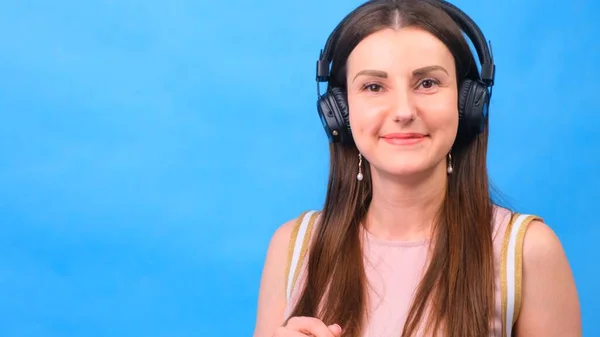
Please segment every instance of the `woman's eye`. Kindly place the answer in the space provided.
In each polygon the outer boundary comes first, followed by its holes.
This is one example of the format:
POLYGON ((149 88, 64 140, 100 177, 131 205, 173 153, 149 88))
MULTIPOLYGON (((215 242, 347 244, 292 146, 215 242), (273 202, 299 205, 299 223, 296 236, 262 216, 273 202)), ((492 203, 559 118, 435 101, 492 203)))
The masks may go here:
POLYGON ((383 88, 378 84, 370 83, 372 84, 368 84, 363 87, 363 90, 365 90, 373 92, 378 92, 383 88))
POLYGON ((435 80, 431 79, 424 79, 420 84, 423 88, 428 89, 432 88, 433 86, 438 84, 439 83, 435 80))

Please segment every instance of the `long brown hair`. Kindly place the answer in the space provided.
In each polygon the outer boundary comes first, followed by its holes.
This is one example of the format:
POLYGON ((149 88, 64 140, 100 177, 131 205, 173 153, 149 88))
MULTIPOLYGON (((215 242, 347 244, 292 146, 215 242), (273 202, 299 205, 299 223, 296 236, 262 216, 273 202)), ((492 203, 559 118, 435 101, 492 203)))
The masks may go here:
MULTIPOLYGON (((435 242, 430 263, 418 288, 401 336, 414 336, 422 324, 446 336, 459 337, 489 336, 494 309, 494 277, 492 235, 492 202, 490 198, 486 165, 487 130, 473 138, 464 137, 459 130, 452 152, 454 173, 449 175, 445 198, 438 215, 432 242, 435 242)), ((306 284, 290 316, 308 316, 319 317, 327 324, 338 323, 343 327, 345 337, 360 337, 366 318, 366 282, 359 232, 361 222, 365 216, 372 197, 372 188, 369 165, 364 165, 364 179, 358 183, 356 176, 358 149, 354 146, 336 144, 330 146, 330 172, 326 198, 320 222, 309 252, 306 284)), ((345 63, 351 51, 365 37, 383 28, 419 27, 433 34, 445 44, 454 56, 458 84, 465 78, 478 79, 478 73, 474 58, 458 25, 444 12, 426 1, 418 0, 373 0, 362 5, 349 17, 333 47, 332 70, 329 86, 346 87, 345 63)))

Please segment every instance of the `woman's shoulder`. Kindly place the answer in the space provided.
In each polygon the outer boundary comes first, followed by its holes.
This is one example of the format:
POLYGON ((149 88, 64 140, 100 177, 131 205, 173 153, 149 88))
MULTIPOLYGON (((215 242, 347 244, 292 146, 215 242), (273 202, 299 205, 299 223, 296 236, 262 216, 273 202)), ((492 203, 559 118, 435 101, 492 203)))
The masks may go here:
POLYGON ((535 214, 522 213, 507 207, 495 204, 493 207, 493 217, 492 221, 493 225, 493 233, 494 241, 507 241, 512 236, 518 236, 522 240, 526 231, 527 231, 530 226, 546 226, 543 219, 539 216, 535 214))
POLYGON ((292 243, 296 241, 301 229, 305 227, 302 223, 306 223, 305 218, 310 215, 315 215, 315 211, 304 212, 298 216, 288 220, 278 226, 271 236, 264 263, 260 284, 255 332, 255 335, 261 335, 269 333, 281 324, 289 295, 290 291, 289 282, 289 277, 293 252, 293 248, 292 243))
POLYGON ((494 221, 496 226, 494 244, 499 264, 498 268, 501 287, 501 298, 510 310, 503 311, 503 322, 513 322, 518 335, 542 335, 547 336, 580 335, 579 308, 577 294, 571 270, 560 240, 555 232, 541 216, 516 211, 496 205, 494 213, 494 221), (549 326, 539 325, 540 321, 546 322, 553 321, 549 326))
MULTIPOLYGON (((525 233, 531 230, 534 234, 528 236, 536 236, 540 235, 543 237, 554 234, 551 228, 546 224, 544 220, 540 215, 532 213, 526 213, 515 210, 508 207, 497 205, 493 205, 493 218, 494 236, 497 236, 502 231, 521 231, 518 234, 524 237, 525 233)), ((508 235, 510 234, 506 233, 504 234, 508 235)))
POLYGON ((278 260, 276 264, 280 266, 285 266, 286 270, 290 268, 290 260, 294 259, 294 255, 299 250, 304 250, 306 247, 306 241, 309 241, 319 216, 320 212, 316 210, 307 210, 286 221, 277 227, 271 237, 268 249, 268 256, 273 256, 273 258, 278 260))
POLYGON ((549 226, 541 216, 534 214, 519 212, 506 207, 494 205, 494 240, 499 246, 505 255, 513 251, 517 259, 523 259, 523 263, 535 261, 549 257, 549 253, 560 253, 562 249, 560 241, 553 229, 549 226))
POLYGON ((277 227, 271 239, 271 244, 279 246, 290 246, 291 242, 295 241, 301 237, 305 237, 312 229, 315 225, 321 212, 317 210, 307 210, 288 220, 277 227))
POLYGON ((512 242, 514 248, 508 245, 507 250, 515 252, 515 288, 518 292, 515 314, 516 327, 517 335, 572 336, 581 336, 581 328, 579 300, 570 264, 560 239, 553 229, 542 217, 534 215, 514 213, 512 217, 513 227, 505 242, 512 242), (543 325, 538 322, 551 322, 543 325))
POLYGON ((320 216, 320 212, 316 210, 307 210, 287 222, 278 230, 285 231, 286 235, 285 238, 287 246, 287 259, 286 274, 288 279, 294 275, 302 264, 308 252, 308 248, 312 241, 314 230, 317 225, 320 216))
POLYGON ((297 234, 301 220, 306 212, 305 212, 299 216, 287 220, 276 227, 268 243, 265 265, 265 269, 270 271, 281 270, 287 263, 290 243, 297 234))

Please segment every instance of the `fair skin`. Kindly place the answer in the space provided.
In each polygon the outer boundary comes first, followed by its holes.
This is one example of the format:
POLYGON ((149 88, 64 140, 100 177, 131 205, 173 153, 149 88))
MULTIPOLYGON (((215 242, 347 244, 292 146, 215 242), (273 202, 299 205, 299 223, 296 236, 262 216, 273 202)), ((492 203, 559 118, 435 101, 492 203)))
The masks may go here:
MULTIPOLYGON (((372 167, 373 197, 364 225, 373 235, 390 240, 418 240, 429 237, 435 211, 443 199, 447 176, 446 157, 455 139, 458 125, 456 76, 453 56, 444 44, 432 35, 419 29, 406 27, 398 30, 386 29, 372 34, 359 43, 349 56, 347 66, 348 100, 350 108, 350 121, 354 139, 359 150, 372 167)), ((515 327, 515 337, 549 337, 582 336, 578 298, 572 274, 560 242, 552 230, 542 222, 536 220, 530 224, 524 239, 522 305, 515 327)), ((279 228, 272 237, 267 254, 261 281, 254 337, 292 336, 339 337, 343 327, 326 325, 318 319, 306 317, 292 318, 286 326, 282 326, 286 304, 284 278, 287 261, 288 245, 295 221, 291 220, 279 228)))
POLYGON ((527 336, 537 337, 542 336, 558 337, 563 336, 573 337, 582 336, 582 325, 580 308, 577 291, 572 273, 566 256, 559 239, 550 227, 540 221, 532 221, 525 234, 523 252, 523 281, 522 304, 520 313, 514 327, 515 337, 527 336))
POLYGON ((253 336, 258 337, 302 337, 306 336, 325 337, 341 337, 341 326, 327 326, 320 320, 308 317, 293 317, 286 326, 282 326, 284 319, 284 312, 286 304, 285 293, 285 284, 283 276, 286 268, 288 244, 296 220, 290 220, 277 229, 270 242, 260 284, 260 289, 255 330, 253 336))
POLYGON ((350 108, 350 122, 354 140, 360 152, 371 163, 373 187, 373 198, 364 226, 374 235, 395 241, 414 241, 429 237, 435 211, 443 200, 447 177, 446 157, 454 142, 458 126, 456 75, 453 56, 443 43, 432 35, 421 30, 409 27, 398 30, 386 29, 375 33, 364 39, 353 51, 348 59, 348 100, 350 108))

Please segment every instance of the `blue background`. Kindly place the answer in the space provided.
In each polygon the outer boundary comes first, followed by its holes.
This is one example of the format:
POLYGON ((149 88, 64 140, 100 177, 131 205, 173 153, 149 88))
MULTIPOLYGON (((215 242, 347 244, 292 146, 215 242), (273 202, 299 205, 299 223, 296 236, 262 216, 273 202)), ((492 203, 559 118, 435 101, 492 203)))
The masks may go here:
MULTIPOLYGON (((328 166, 327 142, 315 110, 315 59, 332 27, 359 2, 354 1, 217 1, 151 0, 25 1, 0 1, 0 337, 114 336, 250 336, 253 330, 259 280, 268 241, 277 226, 308 208, 319 208, 323 200, 328 166)), ((597 209, 600 193, 598 81, 597 62, 600 57, 599 1, 573 0, 550 6, 546 0, 454 1, 480 24, 493 46, 498 72, 491 114, 490 175, 517 210, 542 215, 560 236, 573 268, 581 299, 585 336, 600 336, 599 264, 597 209)))

